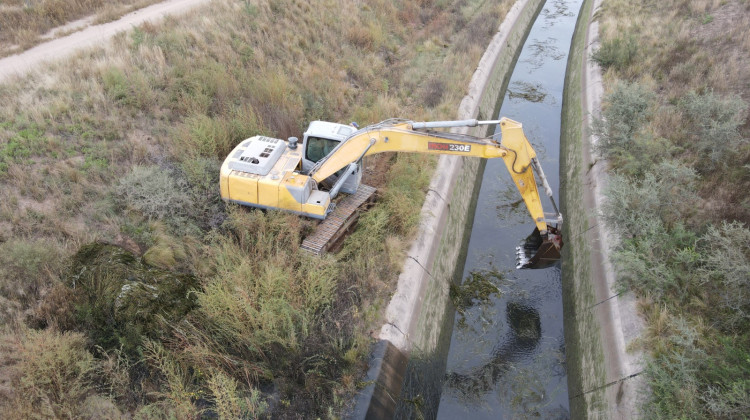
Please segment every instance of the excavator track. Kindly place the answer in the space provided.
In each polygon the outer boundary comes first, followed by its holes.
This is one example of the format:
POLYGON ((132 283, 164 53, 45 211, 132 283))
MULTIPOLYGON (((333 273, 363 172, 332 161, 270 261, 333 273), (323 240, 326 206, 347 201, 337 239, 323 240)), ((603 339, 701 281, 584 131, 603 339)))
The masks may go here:
POLYGON ((338 202, 333 212, 324 220, 319 224, 314 232, 303 240, 301 247, 304 250, 317 255, 324 253, 337 243, 352 224, 356 221, 358 214, 358 209, 366 202, 372 198, 377 188, 361 184, 355 194, 346 196, 345 198, 338 202))

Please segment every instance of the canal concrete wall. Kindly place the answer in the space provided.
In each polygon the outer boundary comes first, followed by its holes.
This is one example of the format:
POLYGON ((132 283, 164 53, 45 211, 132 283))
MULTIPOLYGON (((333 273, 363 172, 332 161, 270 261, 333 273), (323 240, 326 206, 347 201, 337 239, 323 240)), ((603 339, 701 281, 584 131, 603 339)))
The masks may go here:
MULTIPOLYGON (((369 369, 364 388, 357 396, 351 418, 374 418, 415 417, 417 413, 432 418, 435 413, 424 412, 432 405, 437 408, 437 401, 428 401, 439 396, 454 314, 450 307, 449 286, 462 274, 465 248, 485 163, 479 159, 443 155, 439 160, 422 209, 418 233, 407 254, 396 290, 386 310, 385 321, 370 357, 369 369)), ((473 76, 469 89, 458 110, 457 119, 494 119, 504 95, 512 70, 530 29, 543 4, 544 0, 519 0, 513 6, 490 43, 473 76)), ((481 136, 489 135, 487 126, 455 131, 481 136)))
POLYGON ((566 350, 571 419, 628 419, 638 417, 638 398, 644 384, 640 376, 643 366, 643 355, 636 344, 643 327, 632 293, 619 293, 615 283, 616 277, 608 254, 613 238, 599 216, 603 196, 602 191, 607 181, 607 162, 597 157, 594 148, 597 139, 591 132, 592 119, 599 114, 603 89, 600 68, 589 58, 598 46, 598 25, 594 17, 602 0, 585 0, 580 13, 568 60, 563 107, 561 149, 561 191, 562 211, 566 218, 563 232, 567 242, 563 251, 562 276, 566 350))

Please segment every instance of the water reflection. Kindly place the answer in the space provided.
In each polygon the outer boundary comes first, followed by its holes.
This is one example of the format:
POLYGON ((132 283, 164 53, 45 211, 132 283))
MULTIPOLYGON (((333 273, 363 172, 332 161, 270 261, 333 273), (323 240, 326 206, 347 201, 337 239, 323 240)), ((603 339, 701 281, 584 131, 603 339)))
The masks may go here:
POLYGON ((548 389, 548 378, 553 376, 557 377, 565 375, 564 362, 564 347, 548 349, 535 355, 533 364, 529 365, 528 358, 538 347, 542 334, 542 326, 538 310, 524 302, 510 302, 506 307, 506 320, 510 330, 502 339, 499 345, 493 350, 491 359, 483 365, 474 368, 465 373, 451 372, 446 374, 446 390, 454 394, 458 400, 465 404, 482 405, 485 394, 497 389, 499 398, 509 410, 513 418, 523 418, 568 419, 568 413, 564 406, 552 406, 552 402, 560 392, 565 392, 565 389, 548 389), (496 387, 501 379, 504 386, 496 387))
POLYGON ((505 183, 499 190, 497 194, 498 196, 497 203, 495 207, 497 215, 497 219, 503 221, 502 226, 511 226, 520 225, 527 222, 528 216, 528 211, 524 203, 523 199, 518 197, 518 191, 515 185, 505 183))

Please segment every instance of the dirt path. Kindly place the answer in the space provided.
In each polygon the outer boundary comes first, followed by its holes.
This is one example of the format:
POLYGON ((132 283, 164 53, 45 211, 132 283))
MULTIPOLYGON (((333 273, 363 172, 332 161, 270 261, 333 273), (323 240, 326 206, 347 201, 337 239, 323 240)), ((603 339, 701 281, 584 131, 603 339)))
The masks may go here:
POLYGON ((67 36, 38 45, 22 53, 0 59, 0 83, 6 83, 13 75, 21 75, 47 62, 60 59, 76 51, 105 42, 118 33, 128 30, 147 21, 155 22, 160 20, 168 14, 177 14, 188 10, 201 4, 208 3, 209 0, 168 0, 130 13, 115 21, 103 24, 91 26, 67 36))

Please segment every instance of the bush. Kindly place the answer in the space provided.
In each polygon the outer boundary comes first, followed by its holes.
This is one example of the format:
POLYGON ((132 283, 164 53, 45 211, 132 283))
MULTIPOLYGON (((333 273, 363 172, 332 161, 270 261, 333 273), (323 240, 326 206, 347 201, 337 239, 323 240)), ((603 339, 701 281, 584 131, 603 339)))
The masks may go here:
POLYGON ((666 161, 658 165, 653 172, 647 172, 643 179, 613 175, 606 190, 602 218, 621 238, 615 249, 613 257, 621 279, 640 291, 654 295, 658 299, 668 297, 687 302, 696 292, 702 278, 698 271, 702 257, 697 247, 698 235, 685 228, 694 212, 697 199, 695 184, 698 177, 692 169, 676 162, 666 161))
POLYGON ((134 166, 130 173, 123 177, 115 191, 124 207, 136 210, 150 220, 164 220, 179 223, 184 219, 191 204, 185 180, 173 176, 170 170, 164 169, 157 166, 134 166))
POLYGON ((86 339, 81 333, 60 333, 49 330, 28 330, 23 338, 16 340, 16 356, 18 360, 16 367, 19 374, 13 381, 14 395, 7 412, 8 418, 76 418, 80 416, 84 401, 93 390, 91 384, 91 375, 95 367, 94 357, 86 350, 86 339))
POLYGON ((658 355, 648 363, 645 372, 648 383, 648 392, 643 408, 643 417, 649 419, 704 419, 705 415, 700 404, 701 386, 700 372, 708 357, 705 352, 697 345, 698 333, 686 320, 679 318, 673 320, 673 328, 677 331, 668 338, 669 349, 665 353, 658 355))
POLYGON ((196 158, 183 161, 180 167, 187 182, 191 204, 188 209, 190 219, 194 221, 197 226, 205 230, 218 228, 226 218, 225 206, 218 191, 220 161, 214 158, 196 158))
POLYGON ((263 415, 268 408, 268 404, 261 400, 259 391, 253 388, 245 395, 239 390, 237 382, 232 378, 219 371, 214 371, 208 379, 208 386, 212 393, 215 407, 215 411, 219 419, 258 418, 263 415))
POLYGON ((0 244, 0 292, 3 296, 16 301, 27 307, 36 301, 44 290, 52 286, 58 276, 63 264, 63 252, 55 243, 47 240, 38 240, 32 241, 21 239, 15 239, 10 241, 0 244))
POLYGON ((638 135, 647 118, 647 113, 653 105, 654 95, 650 90, 637 83, 630 84, 619 81, 611 93, 607 94, 604 100, 605 104, 601 119, 594 119, 593 130, 599 138, 595 149, 606 158, 616 157, 623 154, 631 154, 633 145, 633 137, 638 135))
POLYGON ((701 379, 705 387, 702 391, 701 397, 708 412, 715 418, 739 419, 746 418, 750 410, 750 336, 746 333, 739 336, 735 335, 719 337, 715 342, 712 356, 703 365, 701 371, 701 379))
POLYGON ((136 418, 163 418, 194 419, 199 417, 199 411, 194 402, 198 397, 197 378, 201 374, 191 369, 179 360, 168 350, 163 347, 159 342, 148 340, 144 342, 144 358, 153 371, 162 377, 162 389, 154 393, 160 399, 155 403, 149 405, 140 410, 136 418))
POLYGON ((720 167, 726 167, 729 159, 736 151, 744 140, 740 133, 740 128, 745 121, 745 114, 748 106, 741 98, 732 96, 725 98, 716 97, 712 92, 700 95, 690 91, 680 103, 680 107, 683 111, 687 120, 689 139, 687 147, 699 153, 697 167, 710 170, 720 167))
POLYGON ((636 58, 638 51, 636 39, 633 35, 625 35, 622 37, 617 37, 610 40, 606 40, 602 43, 600 48, 593 52, 591 59, 597 63, 601 67, 605 70, 611 67, 620 71, 625 70, 636 58))
POLYGON ((714 317, 716 322, 726 328, 734 328, 741 324, 750 321, 750 231, 740 222, 734 221, 730 223, 724 222, 719 227, 711 226, 706 234, 701 238, 702 246, 705 251, 705 264, 702 271, 706 276, 705 281, 717 293, 719 301, 716 307, 720 314, 714 317))
POLYGON ((750 390, 748 378, 750 374, 750 354, 747 349, 748 335, 736 337, 710 335, 710 330, 699 331, 690 325, 695 325, 694 320, 677 318, 670 321, 669 326, 673 332, 662 342, 664 346, 654 359, 648 363, 645 373, 648 383, 648 391, 643 408, 644 418, 655 419, 694 419, 717 418, 738 419, 745 418, 750 407, 750 390))
POLYGON ((235 368, 231 370, 238 378, 245 379, 243 375, 266 375, 270 372, 278 373, 285 369, 282 353, 299 351, 301 343, 308 335, 317 318, 331 303, 339 276, 337 265, 329 257, 313 258, 299 251, 301 222, 298 216, 274 212, 249 211, 234 207, 224 225, 236 234, 236 239, 220 239, 213 246, 213 272, 204 282, 202 290, 195 293, 198 309, 191 318, 192 324, 200 327, 190 334, 197 351, 202 354, 203 363, 225 366, 228 359, 242 360, 248 372, 235 368))
POLYGON ((674 161, 665 161, 658 165, 641 179, 619 175, 612 175, 604 194, 606 198, 602 210, 604 220, 614 228, 617 233, 623 237, 643 237, 651 224, 650 220, 655 220, 669 227, 692 216, 698 196, 696 192, 696 183, 699 178, 693 169, 674 161))

